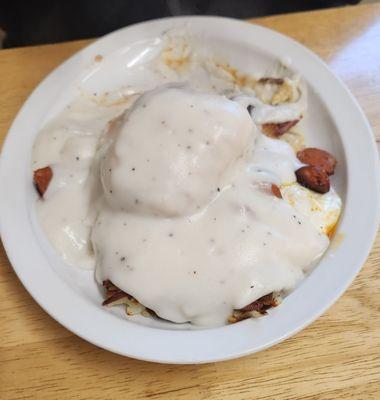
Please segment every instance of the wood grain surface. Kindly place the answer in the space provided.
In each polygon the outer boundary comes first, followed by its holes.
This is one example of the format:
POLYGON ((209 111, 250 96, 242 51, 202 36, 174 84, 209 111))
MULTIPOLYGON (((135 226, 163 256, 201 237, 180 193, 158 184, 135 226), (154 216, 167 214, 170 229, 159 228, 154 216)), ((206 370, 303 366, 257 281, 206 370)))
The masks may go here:
MULTIPOLYGON (((277 399, 329 400, 336 399, 380 399, 380 325, 379 318, 380 304, 379 291, 380 237, 378 236, 371 254, 361 272, 344 296, 326 313, 309 327, 294 337, 272 348, 254 355, 233 361, 196 366, 175 366, 154 364, 121 357, 98 348, 77 337, 54 321, 36 304, 17 279, 1 246, 0 249, 0 312, 1 330, 0 353, 0 399, 134 399, 277 399)), ((380 5, 367 5, 262 18, 254 22, 289 35, 307 46, 326 60, 335 73, 343 79, 355 95, 365 112, 380 144, 380 5)), ((88 40, 68 43, 0 51, 0 141, 2 142, 17 112, 30 93, 44 77, 65 59, 88 43, 88 40)))

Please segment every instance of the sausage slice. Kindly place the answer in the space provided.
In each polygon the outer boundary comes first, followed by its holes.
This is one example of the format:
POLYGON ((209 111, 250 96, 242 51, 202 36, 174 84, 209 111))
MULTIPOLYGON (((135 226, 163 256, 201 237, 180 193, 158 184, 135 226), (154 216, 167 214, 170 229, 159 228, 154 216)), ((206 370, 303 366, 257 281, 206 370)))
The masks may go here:
POLYGON ((305 187, 314 191, 322 194, 327 193, 330 189, 330 183, 329 178, 325 171, 317 167, 311 166, 302 167, 295 172, 297 179, 298 183, 305 187))
POLYGON ((280 189, 277 185, 273 184, 271 186, 271 190, 272 192, 277 198, 282 199, 282 195, 280 189))
POLYGON ((302 163, 317 167, 325 171, 327 175, 333 175, 337 162, 335 158, 327 151, 316 148, 306 148, 303 150, 298 152, 297 155, 298 158, 302 163))
POLYGON ((295 120, 289 121, 281 123, 268 123, 262 124, 261 129, 263 133, 272 138, 277 138, 281 136, 291 129, 291 128, 299 122, 299 118, 295 120))
POLYGON ((266 314, 266 310, 267 310, 273 307, 276 307, 278 304, 275 299, 273 293, 268 293, 270 294, 265 295, 241 309, 237 310, 243 312, 256 311, 262 314, 266 314))
POLYGON ((282 78, 265 77, 261 77, 258 82, 263 84, 267 84, 267 83, 271 84, 282 85, 284 83, 284 79, 282 78))
POLYGON ((35 170, 34 173, 33 180, 37 190, 41 197, 43 197, 44 193, 45 193, 52 178, 53 174, 52 170, 50 166, 48 166, 43 168, 35 170))

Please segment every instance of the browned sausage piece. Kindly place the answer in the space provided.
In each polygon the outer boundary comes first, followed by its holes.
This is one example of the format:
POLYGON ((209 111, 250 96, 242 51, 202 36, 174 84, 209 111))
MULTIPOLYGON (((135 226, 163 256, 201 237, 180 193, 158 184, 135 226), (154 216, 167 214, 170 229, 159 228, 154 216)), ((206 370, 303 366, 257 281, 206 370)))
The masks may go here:
POLYGON ((278 186, 274 184, 271 185, 271 190, 272 192, 277 198, 282 199, 282 195, 280 190, 278 186))
POLYGON ((328 192, 330 188, 330 184, 328 175, 321 169, 317 167, 311 166, 302 167, 295 172, 297 179, 298 183, 307 188, 319 193, 323 194, 328 192))
POLYGON ((284 83, 284 79, 282 78, 265 77, 261 77, 258 82, 264 84, 268 83, 271 84, 282 85, 284 83))
POLYGON ((281 136, 291 129, 291 128, 299 122, 299 118, 295 120, 289 121, 281 123, 268 123, 262 124, 261 129, 266 135, 272 138, 277 138, 281 136))
POLYGON ((116 286, 109 280, 105 280, 104 282, 103 280, 103 287, 105 288, 106 292, 106 298, 103 302, 102 305, 104 306, 113 305, 113 303, 119 304, 120 300, 125 299, 132 299, 132 296, 129 295, 120 289, 116 286))
POLYGON ((305 148, 304 150, 297 152, 297 156, 300 161, 305 164, 320 168, 325 171, 329 175, 333 175, 335 168, 337 162, 335 158, 329 153, 327 151, 316 148, 305 148))
POLYGON ((51 180, 53 175, 51 167, 48 166, 43 168, 35 170, 33 179, 36 186, 37 190, 41 197, 43 196, 46 191, 51 180))
POLYGON ((243 312, 256 311, 260 313, 265 314, 267 309, 274 307, 278 305, 274 297, 273 293, 270 293, 249 304, 243 308, 238 310, 239 311, 243 312))

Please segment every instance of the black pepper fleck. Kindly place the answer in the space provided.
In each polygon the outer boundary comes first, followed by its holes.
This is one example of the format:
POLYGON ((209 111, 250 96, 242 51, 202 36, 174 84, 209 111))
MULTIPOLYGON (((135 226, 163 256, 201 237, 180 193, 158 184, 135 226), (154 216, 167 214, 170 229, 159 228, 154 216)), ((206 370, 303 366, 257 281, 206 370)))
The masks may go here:
POLYGON ((190 149, 191 149, 191 146, 189 145, 185 148, 190 149))
POLYGON ((219 192, 222 190, 218 187, 217 190, 219 192))
POLYGON ((120 260, 122 262, 124 262, 126 258, 125 257, 121 257, 120 260))
POLYGON ((77 155, 76 160, 79 161, 79 157, 77 155))
POLYGON ((173 233, 168 233, 170 234, 167 236, 172 237, 174 236, 173 233))
POLYGON ((134 167, 130 170, 135 171, 135 167, 134 167))

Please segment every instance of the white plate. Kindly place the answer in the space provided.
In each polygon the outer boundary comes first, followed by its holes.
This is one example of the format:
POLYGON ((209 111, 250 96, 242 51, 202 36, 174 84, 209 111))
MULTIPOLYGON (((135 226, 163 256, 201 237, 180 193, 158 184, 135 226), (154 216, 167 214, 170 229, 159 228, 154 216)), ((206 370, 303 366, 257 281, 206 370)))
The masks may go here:
POLYGON ((367 257, 377 229, 379 196, 377 171, 378 159, 371 130, 359 106, 342 83, 335 77, 321 60, 301 45, 279 34, 264 28, 239 21, 215 17, 186 17, 150 21, 119 30, 95 42, 66 61, 41 83, 22 107, 9 132, 3 148, 0 169, 0 183, 1 199, 0 211, 2 239, 11 262, 21 281, 37 302, 54 318, 71 331, 92 343, 114 352, 139 359, 169 363, 201 363, 235 358, 264 349, 292 335, 309 324, 331 306, 350 284, 367 257), (264 70, 277 58, 290 55, 294 67, 305 79, 309 87, 309 115, 305 124, 307 143, 329 149, 338 159, 338 170, 332 181, 345 202, 337 234, 325 256, 316 268, 293 293, 286 298, 281 306, 271 311, 269 316, 219 328, 200 330, 175 330, 170 323, 155 323, 143 317, 128 321, 115 311, 105 310, 100 306, 101 296, 90 273, 64 265, 48 243, 35 220, 34 206, 36 195, 32 184, 31 149, 39 128, 69 100, 74 96, 79 87, 90 89, 118 83, 127 76, 129 64, 149 55, 149 50, 164 31, 174 26, 183 26, 184 22, 192 33, 200 34, 213 51, 230 60, 230 63, 246 71, 264 70), (97 54, 120 60, 118 69, 111 72, 99 67, 93 60, 97 54))

